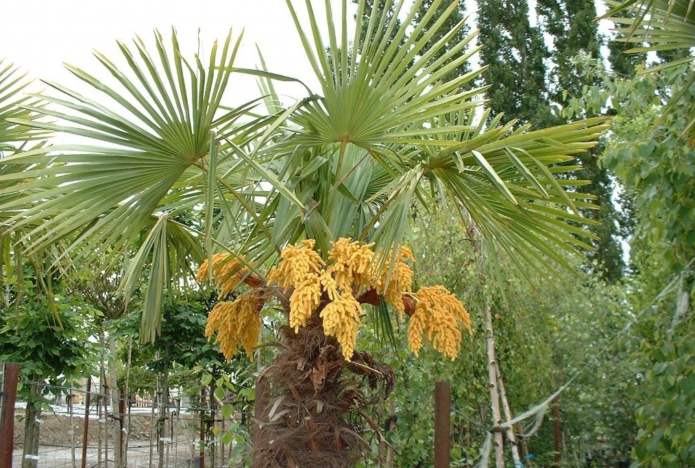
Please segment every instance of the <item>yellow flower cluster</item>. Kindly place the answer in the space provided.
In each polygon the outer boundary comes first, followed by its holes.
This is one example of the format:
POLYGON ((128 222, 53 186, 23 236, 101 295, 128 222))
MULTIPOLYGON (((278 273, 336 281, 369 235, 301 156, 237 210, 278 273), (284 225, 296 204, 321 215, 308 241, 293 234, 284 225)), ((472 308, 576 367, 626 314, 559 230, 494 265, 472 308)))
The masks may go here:
POLYGON ((226 301, 218 302, 209 314, 205 332, 206 337, 210 339, 216 333, 215 344, 220 343, 220 348, 226 359, 231 360, 241 346, 249 357, 253 361, 253 351, 258 341, 262 324, 260 312, 264 302, 259 290, 251 290, 237 297, 235 301, 231 302, 226 301))
POLYGON ((407 247, 402 246, 396 257, 394 263, 390 254, 384 266, 378 277, 375 288, 378 294, 383 296, 398 312, 402 314, 405 308, 402 298, 404 293, 412 292, 413 270, 405 263, 405 259, 414 260, 412 252, 407 247))
POLYGON ((277 267, 272 269, 268 277, 268 282, 274 282, 282 286, 285 292, 289 292, 292 288, 296 288, 312 274, 317 275, 322 271, 322 268, 325 264, 318 253, 314 251, 315 240, 303 240, 299 247, 291 245, 286 246, 281 253, 281 261, 277 267))
POLYGON ((300 326, 305 326, 307 322, 320 303, 321 292, 320 277, 325 263, 314 249, 315 240, 303 240, 299 246, 288 245, 281 253, 281 260, 276 268, 272 269, 268 276, 268 283, 274 282, 280 285, 286 293, 295 288, 290 298, 290 325, 297 332, 300 326))
MULTIPOLYGON (((231 255, 226 253, 213 254, 212 260, 214 279, 216 284, 221 290, 218 298, 223 298, 227 296, 238 286, 241 279, 246 273, 246 270, 240 269, 241 261, 236 258, 231 258, 231 255)), ((209 278, 209 264, 206 258, 199 268, 196 277, 196 282, 201 282, 209 278)))
POLYGON ((361 244, 348 238, 342 238, 332 244, 332 248, 327 255, 331 264, 327 266, 315 250, 314 240, 306 240, 297 246, 288 245, 281 254, 281 261, 269 274, 268 281, 279 284, 286 293, 293 289, 290 299, 289 325, 296 331, 307 322, 319 307, 324 296, 326 304, 320 313, 325 333, 330 336, 335 336, 341 346, 344 357, 349 361, 352 356, 363 311, 355 296, 361 291, 374 289, 403 313, 402 293, 411 291, 413 272, 404 260, 414 258, 408 248, 401 248, 392 266, 389 258, 382 269, 377 268, 378 262, 372 249, 374 244, 361 244))
POLYGON ((321 311, 320 316, 323 320, 323 324, 324 332, 329 336, 335 336, 342 348, 343 355, 347 361, 350 361, 354 351, 362 310, 361 306, 349 290, 343 292, 332 301, 321 311))
POLYGON ((408 340, 410 348, 417 357, 423 344, 422 335, 426 335, 427 341, 432 343, 434 348, 454 360, 458 354, 462 337, 462 329, 471 332, 471 323, 469 315, 460 301, 443 286, 421 287, 415 295, 417 301, 416 312, 411 316, 408 331, 408 340))

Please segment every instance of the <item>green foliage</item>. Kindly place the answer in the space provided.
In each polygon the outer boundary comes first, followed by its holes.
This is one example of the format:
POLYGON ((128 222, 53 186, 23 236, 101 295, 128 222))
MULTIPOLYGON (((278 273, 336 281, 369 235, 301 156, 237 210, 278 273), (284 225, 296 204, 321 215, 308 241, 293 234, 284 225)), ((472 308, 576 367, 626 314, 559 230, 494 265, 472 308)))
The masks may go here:
MULTIPOLYGON (((479 3, 479 20, 482 63, 488 67, 482 76, 485 83, 492 87, 486 92, 493 114, 504 112, 503 120, 518 118, 540 129, 569 121, 573 118, 601 115, 600 109, 593 113, 562 115, 558 107, 567 100, 567 96, 579 95, 585 86, 594 84, 596 79, 577 73, 574 57, 579 53, 599 56, 601 42, 595 21, 595 6, 592 0, 541 0, 536 3, 538 26, 530 26, 528 18, 528 4, 524 1, 508 3, 487 0, 479 3)), ((575 158, 570 164, 582 164, 580 169, 567 176, 577 183, 575 190, 594 198, 595 207, 581 209, 582 215, 598 223, 589 225, 588 229, 598 237, 590 242, 595 251, 587 254, 593 269, 599 270, 607 281, 615 282, 623 276, 624 264, 620 239, 625 222, 615 208, 612 199, 616 186, 609 171, 597 163, 603 148, 599 145, 590 151, 575 158)))
POLYGON ((666 67, 659 73, 639 76, 631 80, 621 79, 604 72, 601 66, 589 61, 584 64, 586 73, 599 77, 602 86, 594 88, 571 103, 573 107, 597 109, 610 105, 616 114, 602 162, 617 174, 634 203, 635 238, 631 242, 632 277, 627 285, 630 296, 627 304, 634 313, 643 312, 628 338, 624 340, 627 355, 621 367, 633 369, 633 385, 622 401, 630 401, 636 416, 635 425, 639 428, 633 453, 637 466, 686 466, 692 463, 691 440, 695 435, 695 430, 685 415, 695 406, 690 380, 693 371, 692 326, 692 308, 687 302, 693 295, 692 271, 684 268, 691 263, 695 255, 695 233, 693 229, 695 215, 693 175, 695 170, 695 153, 690 145, 679 137, 687 130, 689 109, 695 98, 694 90, 684 69, 666 67), (682 97, 674 102, 671 98, 677 90, 684 90, 682 97), (668 104, 674 112, 663 113, 668 104))
MULTIPOLYGON (((207 339, 204 334, 207 318, 207 314, 216 301, 216 297, 209 294, 205 291, 199 291, 165 301, 160 339, 152 343, 147 343, 134 347, 132 351, 132 359, 135 375, 131 377, 131 389, 152 392, 156 384, 154 377, 168 367, 171 377, 171 386, 181 385, 187 388, 193 394, 199 392, 198 384, 200 379, 201 372, 208 372, 217 375, 224 372, 230 372, 237 368, 243 369, 249 366, 247 357, 237 356, 231 365, 225 361, 217 345, 207 339), (141 379, 136 377, 142 373, 141 379)), ((115 322, 113 328, 116 337, 131 338, 137 343, 141 318, 139 313, 133 313, 115 322)), ((122 354, 127 350, 121 347, 122 354)))
POLYGON ((645 385, 655 393, 645 399, 645 403, 637 412, 637 421, 640 427, 634 452, 640 466, 687 466, 695 462, 695 445, 692 441, 695 437, 695 334, 693 330, 695 320, 692 315, 676 332, 674 339, 659 343, 644 351, 653 363, 645 378, 645 385))
MULTIPOLYGON (((676 106, 675 111, 661 117, 661 111, 673 90, 682 87, 687 78, 682 69, 666 70, 658 75, 650 75, 627 81, 606 77, 606 91, 597 96, 599 102, 611 96, 611 103, 618 113, 613 122, 613 130, 602 162, 620 177, 625 188, 633 198, 635 214, 638 220, 635 233, 638 242, 645 242, 666 260, 664 266, 668 271, 679 271, 695 254, 695 199, 691 196, 695 191, 695 151, 679 137, 687 125, 685 114, 691 101, 695 100, 695 86, 691 86, 676 106)), ((596 102, 593 96, 588 102, 596 102)))
POLYGON ((19 285, 14 275, 5 283, 13 302, 8 301, 0 314, 0 360, 20 362, 23 377, 31 381, 49 379, 52 383, 61 385, 91 375, 91 367, 96 361, 96 353, 89 339, 93 332, 93 319, 97 312, 71 295, 63 295, 61 290, 51 298, 45 296, 37 284, 34 270, 26 264, 24 274, 19 280, 21 284, 21 294, 17 294, 19 285), (46 303, 53 300, 53 308, 46 303))

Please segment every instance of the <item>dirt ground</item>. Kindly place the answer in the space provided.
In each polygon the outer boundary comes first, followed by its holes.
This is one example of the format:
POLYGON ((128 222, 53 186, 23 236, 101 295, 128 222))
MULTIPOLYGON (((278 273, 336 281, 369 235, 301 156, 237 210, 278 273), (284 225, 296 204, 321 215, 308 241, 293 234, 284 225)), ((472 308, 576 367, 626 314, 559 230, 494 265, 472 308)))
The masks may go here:
MULTIPOLYGON (((80 466, 84 423, 84 414, 76 414, 71 420, 68 414, 57 411, 42 411, 41 418, 38 459, 35 461, 34 468, 56 468, 60 467, 71 468, 73 464, 73 443, 76 462, 75 466, 80 466)), ((175 418, 174 433, 165 443, 167 457, 165 467, 177 467, 194 466, 197 455, 199 434, 198 421, 193 415, 182 414, 180 418, 175 418)), ((145 468, 150 467, 150 456, 157 467, 157 433, 151 434, 152 417, 150 411, 142 411, 130 415, 130 434, 128 446, 128 467, 145 468)), ((106 450, 113 451, 113 420, 109 421, 108 449, 104 441, 103 426, 95 415, 90 414, 87 448, 87 467, 110 467, 114 461, 112 453, 108 454, 109 463, 102 462, 100 466, 97 460, 104 460, 106 450), (99 431, 102 431, 101 452, 99 448, 99 431)), ((13 466, 22 466, 24 434, 24 410, 17 407, 15 420, 13 466)))
MULTIPOLYGON (((40 431, 40 444, 53 445, 71 445, 71 427, 70 416, 63 414, 56 414, 43 411, 40 418, 41 422, 40 431)), ((139 414, 131 417, 130 428, 130 440, 150 440, 150 415, 139 414)), ((24 411, 17 408, 14 435, 14 445, 23 445, 24 439, 24 411)), ((88 430, 88 445, 98 444, 100 425, 97 418, 90 415, 88 430)), ((72 427, 77 444, 81 446, 84 428, 84 415, 73 416, 72 427)))

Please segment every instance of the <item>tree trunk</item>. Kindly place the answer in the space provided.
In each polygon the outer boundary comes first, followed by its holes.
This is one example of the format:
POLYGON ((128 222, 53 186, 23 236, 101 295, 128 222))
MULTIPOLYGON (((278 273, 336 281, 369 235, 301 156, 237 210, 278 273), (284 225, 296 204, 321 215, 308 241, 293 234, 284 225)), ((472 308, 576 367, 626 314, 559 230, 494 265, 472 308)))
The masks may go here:
POLYGON ((166 454, 168 447, 169 433, 167 421, 168 421, 169 401, 169 363, 168 359, 169 355, 169 345, 166 346, 164 367, 162 373, 162 377, 159 419, 157 424, 159 437, 158 438, 159 442, 158 446, 159 458, 159 467, 164 467, 165 465, 166 454))
POLYGON ((124 435, 123 431, 124 425, 124 420, 120 403, 120 393, 117 383, 117 371, 116 362, 117 362, 115 338, 111 334, 108 338, 110 355, 109 358, 109 385, 111 392, 111 404, 113 420, 114 424, 112 426, 114 445, 113 451, 114 453, 114 460, 116 468, 125 468, 123 455, 124 449, 124 435))
MULTIPOLYGON (((499 397, 497 382, 497 374, 492 323, 491 311, 489 307, 486 310, 486 337, 488 352, 489 385, 491 401, 491 406, 494 428, 498 429, 502 419, 501 417, 499 397)), ((496 468, 504 468, 503 436, 502 431, 494 431, 494 439, 496 468)))
POLYGON ((376 384, 380 378, 386 381, 384 397, 391 391, 395 378, 390 367, 377 363, 366 353, 355 352, 350 363, 346 362, 335 338, 324 335, 321 318, 314 314, 305 327, 300 327, 297 333, 288 327, 283 328, 283 337, 280 352, 273 363, 264 373, 270 384, 271 392, 268 405, 261 409, 259 420, 264 427, 254 447, 254 468, 261 468, 281 466, 288 468, 304 467, 340 468, 353 466, 369 447, 359 435, 365 428, 376 432, 379 439, 384 438, 379 427, 357 403, 363 396, 362 387, 365 383, 376 384), (351 412, 366 422, 364 428, 356 428, 347 422, 345 416, 351 412), (345 379, 343 373, 348 370, 367 379, 345 379))
MULTIPOLYGON (((506 392, 498 363, 496 363, 497 379, 499 386, 499 392, 506 421, 508 422, 512 420, 512 414, 506 396, 506 392)), ((508 438, 510 442, 514 466, 521 466, 521 461, 514 432, 514 427, 510 426, 507 430, 508 438)))
MULTIPOLYGON (((32 383, 30 386, 30 395, 26 405, 25 416, 25 426, 22 468, 33 468, 38 466, 38 458, 39 444, 40 426, 39 419, 41 415, 41 391, 38 384, 32 383)), ((33 375, 34 382, 39 382, 41 377, 37 375, 33 375)))

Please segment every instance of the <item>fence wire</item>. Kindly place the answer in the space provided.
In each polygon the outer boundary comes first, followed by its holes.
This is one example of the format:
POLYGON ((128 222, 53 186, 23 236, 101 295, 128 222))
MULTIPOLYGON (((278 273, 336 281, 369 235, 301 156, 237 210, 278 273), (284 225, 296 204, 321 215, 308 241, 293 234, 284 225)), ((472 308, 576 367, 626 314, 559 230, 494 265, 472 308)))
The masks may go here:
MULTIPOLYGON (((115 448, 122 446, 122 465, 129 468, 200 467, 211 468, 226 467, 235 445, 221 442, 221 435, 233 424, 242 424, 249 419, 239 411, 235 411, 230 418, 225 418, 219 410, 219 402, 211 401, 209 395, 193 400, 177 393, 174 388, 167 404, 160 403, 161 394, 113 398, 109 392, 89 391, 89 407, 85 386, 77 388, 24 380, 20 380, 21 384, 38 386, 42 395, 51 401, 50 405, 44 404, 34 421, 39 427, 38 447, 29 447, 25 455, 25 426, 27 415, 27 401, 18 398, 15 405, 15 426, 13 442, 13 467, 34 468, 44 467, 89 468, 116 467, 115 448)), ((98 384, 91 387, 99 389, 98 384)))

